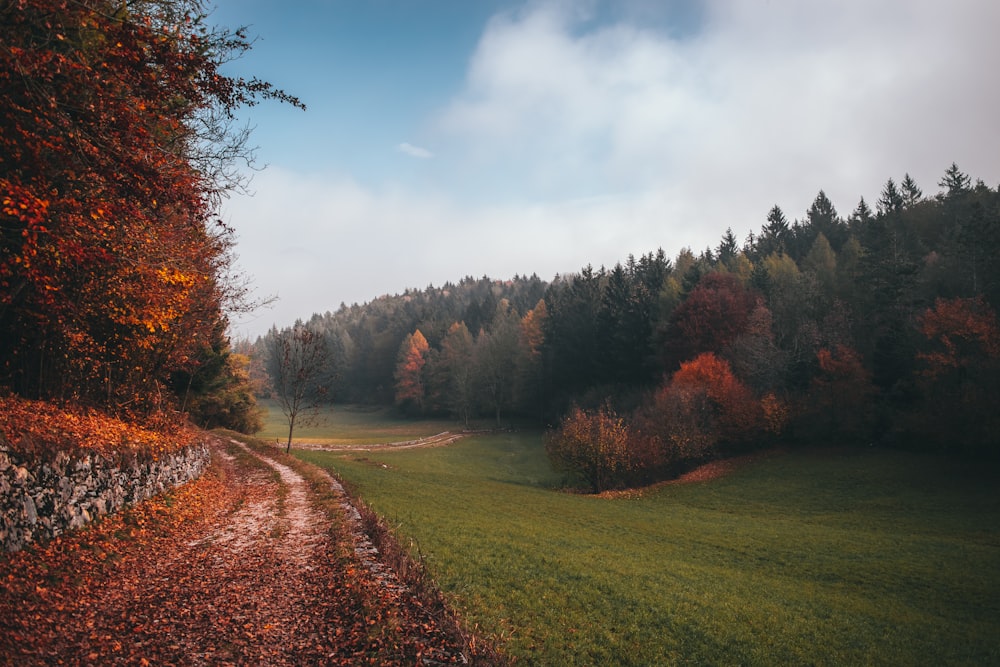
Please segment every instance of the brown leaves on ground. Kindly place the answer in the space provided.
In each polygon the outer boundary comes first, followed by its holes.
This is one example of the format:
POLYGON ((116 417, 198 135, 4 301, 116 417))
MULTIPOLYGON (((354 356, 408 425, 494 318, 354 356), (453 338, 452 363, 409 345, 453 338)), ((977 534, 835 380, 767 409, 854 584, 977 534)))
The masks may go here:
POLYGON ((0 627, 0 660, 7 664, 145 664, 364 665, 442 664, 461 661, 460 648, 414 596, 384 590, 357 561, 340 522, 321 513, 309 495, 301 478, 285 469, 278 474, 262 460, 233 445, 215 444, 213 466, 197 481, 41 547, 0 557, 0 627))
POLYGON ((81 407, 0 395, 0 442, 6 441, 12 449, 24 455, 46 459, 53 459, 58 451, 72 455, 89 452, 111 457, 129 454, 143 454, 154 457, 176 450, 193 443, 200 437, 200 432, 180 417, 171 418, 164 413, 149 419, 145 426, 123 421, 94 410, 81 407))

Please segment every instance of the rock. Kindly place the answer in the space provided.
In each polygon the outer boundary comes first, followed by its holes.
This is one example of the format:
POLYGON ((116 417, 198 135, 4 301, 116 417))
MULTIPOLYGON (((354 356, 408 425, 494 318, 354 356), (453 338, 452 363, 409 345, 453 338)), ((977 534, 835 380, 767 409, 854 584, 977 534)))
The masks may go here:
POLYGON ((64 503, 69 501, 72 496, 74 486, 69 477, 63 476, 59 479, 56 488, 60 501, 64 503))
POLYGON ((23 497, 23 504, 26 521, 32 526, 37 523, 38 519, 35 503, 30 495, 25 494, 23 497))

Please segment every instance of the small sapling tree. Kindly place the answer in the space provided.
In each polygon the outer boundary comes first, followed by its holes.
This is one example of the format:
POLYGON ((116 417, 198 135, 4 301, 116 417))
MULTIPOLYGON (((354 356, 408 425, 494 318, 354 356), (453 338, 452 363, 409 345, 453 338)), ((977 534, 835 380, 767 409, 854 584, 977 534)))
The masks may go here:
POLYGON ((277 399, 289 426, 286 453, 290 450, 295 424, 306 425, 317 422, 320 407, 326 398, 327 388, 320 381, 327 366, 330 355, 326 340, 321 334, 299 324, 291 328, 279 331, 274 326, 267 336, 268 357, 267 368, 277 399))

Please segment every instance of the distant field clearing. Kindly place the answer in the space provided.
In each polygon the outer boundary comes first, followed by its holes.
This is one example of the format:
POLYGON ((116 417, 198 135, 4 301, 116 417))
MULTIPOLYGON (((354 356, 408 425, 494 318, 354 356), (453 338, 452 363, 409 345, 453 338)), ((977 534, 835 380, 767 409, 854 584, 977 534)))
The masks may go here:
MULTIPOLYGON (((411 441, 432 437, 443 432, 455 432, 461 430, 461 425, 447 420, 431 420, 419 421, 403 419, 393 414, 390 408, 336 405, 324 408, 321 414, 321 421, 315 425, 305 426, 296 425, 293 436, 293 447, 313 445, 373 445, 411 441)), ((264 427, 256 436, 266 441, 287 442, 288 424, 276 400, 262 400, 258 403, 266 410, 264 427)))

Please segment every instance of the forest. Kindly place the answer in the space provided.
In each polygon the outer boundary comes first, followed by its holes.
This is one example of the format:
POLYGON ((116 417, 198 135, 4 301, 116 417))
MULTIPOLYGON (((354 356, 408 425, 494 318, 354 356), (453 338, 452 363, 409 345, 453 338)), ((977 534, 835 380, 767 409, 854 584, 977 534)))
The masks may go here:
POLYGON ((459 420, 490 419, 498 428, 526 422, 548 427, 547 447, 554 462, 574 473, 593 491, 670 477, 705 459, 781 443, 849 443, 907 448, 962 457, 997 458, 1000 424, 994 408, 1000 398, 1000 332, 995 314, 1000 293, 1000 193, 952 164, 942 173, 937 192, 928 196, 909 175, 885 181, 874 207, 863 199, 844 217, 821 189, 803 217, 790 220, 778 204, 742 243, 729 228, 716 245, 696 253, 687 247, 671 258, 661 249, 607 268, 589 266, 546 282, 535 275, 503 280, 467 277, 458 282, 418 289, 321 314, 235 347, 255 361, 251 371, 264 390, 276 375, 274 345, 309 333, 310 345, 322 347, 321 366, 302 385, 317 401, 392 405, 409 415, 449 415, 459 420))

